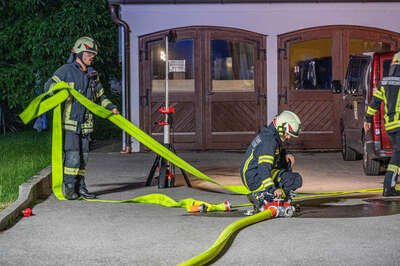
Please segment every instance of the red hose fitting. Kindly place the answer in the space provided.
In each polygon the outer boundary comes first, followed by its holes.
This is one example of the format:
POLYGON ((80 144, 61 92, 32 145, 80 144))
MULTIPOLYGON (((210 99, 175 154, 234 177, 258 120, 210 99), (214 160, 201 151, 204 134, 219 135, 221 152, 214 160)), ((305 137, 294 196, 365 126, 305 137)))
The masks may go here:
POLYGON ((23 217, 28 217, 32 215, 32 209, 30 208, 25 208, 22 212, 23 217))
POLYGON ((224 203, 225 207, 225 210, 228 212, 232 211, 231 210, 231 204, 227 199, 224 203))

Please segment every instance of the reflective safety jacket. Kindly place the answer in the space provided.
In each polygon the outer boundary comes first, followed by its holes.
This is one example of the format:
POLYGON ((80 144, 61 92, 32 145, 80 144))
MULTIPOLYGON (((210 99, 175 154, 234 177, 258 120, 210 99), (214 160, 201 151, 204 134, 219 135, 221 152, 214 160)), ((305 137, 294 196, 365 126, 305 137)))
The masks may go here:
POLYGON ((368 106, 366 114, 366 121, 371 123, 374 115, 380 106, 381 102, 383 101, 385 110, 384 119, 385 122, 384 125, 387 132, 394 132, 400 130, 400 94, 399 96, 400 88, 400 77, 384 77, 381 82, 381 86, 375 90, 373 94, 373 98, 371 104, 368 106))
POLYGON ((241 164, 240 172, 243 184, 251 191, 271 191, 278 187, 279 181, 277 177, 280 170, 285 168, 286 163, 285 159, 286 151, 282 147, 282 142, 274 125, 272 123, 268 126, 264 127, 260 133, 256 136, 247 149, 241 164), (256 183, 258 187, 254 187, 256 183))
MULTIPOLYGON (((51 90, 53 85, 58 82, 63 81, 89 99, 95 102, 99 102, 101 106, 111 110, 117 107, 109 101, 105 95, 103 86, 100 82, 96 71, 90 66, 87 71, 82 71, 79 64, 75 61, 74 62, 65 64, 58 69, 57 69, 52 78, 47 81, 45 85, 45 90, 51 90)), ((71 95, 65 102, 63 114, 63 129, 80 134, 90 134, 93 130, 93 114, 91 113, 74 98, 71 95)))

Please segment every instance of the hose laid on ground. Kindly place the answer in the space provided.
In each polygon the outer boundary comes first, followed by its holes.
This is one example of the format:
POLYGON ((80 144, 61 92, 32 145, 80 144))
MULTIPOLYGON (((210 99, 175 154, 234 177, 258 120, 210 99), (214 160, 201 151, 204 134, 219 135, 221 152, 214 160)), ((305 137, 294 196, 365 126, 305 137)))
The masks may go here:
MULTIPOLYGON (((230 224, 222 231, 217 239, 207 250, 196 256, 178 265, 186 266, 189 265, 204 265, 215 259, 220 255, 221 251, 225 249, 227 244, 232 237, 242 229, 253 224, 275 217, 274 209, 269 209, 251 216, 240 219, 230 224)), ((207 206, 206 211, 227 211, 226 203, 212 204, 190 198, 184 199, 178 202, 163 194, 148 194, 148 195, 126 200, 115 200, 85 199, 86 201, 93 202, 129 203, 129 202, 149 204, 157 204, 166 207, 178 207, 185 208, 188 212, 199 211, 195 208, 203 204, 207 206)), ((308 199, 312 199, 324 197, 332 197, 336 196, 360 193, 375 193, 382 192, 382 189, 377 188, 375 189, 368 189, 348 191, 325 192, 319 193, 306 193, 312 195, 301 196, 294 198, 294 202, 308 199)), ((230 206, 235 209, 242 207, 253 206, 249 203, 230 206)))
POLYGON ((248 217, 246 217, 228 225, 222 232, 212 246, 202 253, 178 265, 184 266, 191 265, 204 265, 208 263, 217 257, 224 248, 227 243, 234 234, 243 228, 255 223, 265 220, 267 220, 275 216, 274 209, 268 209, 264 211, 248 217))
MULTIPOLYGON (((273 209, 267 209, 267 210, 245 218, 239 220, 234 222, 226 227, 221 233, 217 239, 210 248, 198 255, 178 265, 186 266, 189 265, 204 265, 217 258, 220 253, 226 246, 231 237, 237 233, 243 228, 262 221, 267 220, 275 216, 276 215, 270 212, 275 210, 273 209)), ((382 189, 377 188, 375 189, 368 189, 348 191, 327 192, 317 193, 306 193, 312 195, 301 196, 294 198, 294 202, 308 199, 312 199, 324 197, 332 197, 336 196, 352 194, 361 193, 375 193, 382 192, 382 189)), ((233 204, 232 208, 237 208, 249 206, 253 205, 250 203, 234 205, 233 204)))
MULTIPOLYGON (((183 170, 201 179, 218 185, 227 190, 240 194, 247 194, 250 192, 245 186, 227 186, 220 183, 209 177, 182 159, 137 127, 120 115, 113 115, 112 112, 94 103, 72 88, 65 82, 58 82, 51 91, 42 94, 35 98, 29 105, 20 115, 21 120, 26 124, 30 121, 44 113, 53 110, 52 151, 52 188, 55 195, 59 200, 65 200, 62 190, 63 173, 62 148, 62 134, 61 105, 69 96, 73 97, 94 114, 102 118, 107 119, 116 125, 150 149, 183 170)), ((226 227, 211 247, 204 252, 181 264, 182 265, 203 265, 213 260, 224 248, 226 244, 233 235, 240 230, 245 227, 258 222, 269 219, 274 216, 270 209, 239 220, 226 227)), ((180 207, 184 208, 189 212, 193 211, 201 205, 207 206, 207 211, 225 211, 227 206, 223 203, 217 204, 211 204, 190 198, 181 200, 178 202, 162 194, 151 194, 127 200, 114 200, 84 199, 90 202, 108 202, 123 203, 130 202, 150 204, 156 204, 167 207, 180 207)), ((314 194, 298 197, 294 200, 298 200, 358 193, 380 192, 383 189, 368 189, 362 190, 343 192, 330 192, 314 194)), ((250 204, 240 204, 232 207, 237 207, 250 206, 250 204)))
POLYGON ((183 199, 178 202, 164 194, 155 193, 153 194, 149 194, 142 196, 130 199, 124 200, 113 200, 91 199, 87 199, 81 198, 84 200, 90 202, 118 203, 132 203, 153 204, 158 205, 166 207, 172 207, 185 208, 187 212, 199 212, 199 207, 203 205, 207 207, 205 208, 207 212, 220 211, 227 211, 228 207, 226 203, 212 204, 203 201, 197 200, 190 198, 183 199))

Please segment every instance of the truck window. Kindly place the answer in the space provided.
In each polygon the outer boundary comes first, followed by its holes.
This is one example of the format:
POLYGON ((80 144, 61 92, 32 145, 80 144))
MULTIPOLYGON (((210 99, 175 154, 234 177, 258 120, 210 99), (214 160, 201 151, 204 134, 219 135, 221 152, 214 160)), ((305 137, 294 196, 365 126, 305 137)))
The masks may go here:
POLYGON ((367 58, 352 58, 349 63, 348 68, 347 74, 345 82, 345 93, 347 94, 362 95, 367 88, 366 87, 366 82, 369 77, 368 73, 367 72, 369 64, 369 59, 367 58))
POLYGON ((391 63, 391 60, 384 60, 383 63, 383 77, 385 77, 389 75, 389 71, 391 63))

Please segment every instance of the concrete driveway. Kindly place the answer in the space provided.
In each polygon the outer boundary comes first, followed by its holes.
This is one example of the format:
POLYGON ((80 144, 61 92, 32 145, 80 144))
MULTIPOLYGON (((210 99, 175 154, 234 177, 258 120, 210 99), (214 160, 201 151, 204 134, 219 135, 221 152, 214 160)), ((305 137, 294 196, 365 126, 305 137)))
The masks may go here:
MULTIPOLYGON (((0 265, 176 265, 198 255, 212 245, 222 230, 228 225, 241 218, 234 215, 188 215, 184 209, 129 203, 94 203, 82 201, 58 201, 53 195, 33 207, 34 216, 22 219, 13 227, 0 233, 0 265)), ((227 250, 214 264, 219 265, 400 265, 400 259, 400 215, 395 212, 376 212, 364 217, 339 217, 327 218, 322 215, 312 218, 302 216, 269 220, 248 227, 239 232, 227 250)), ((91 153, 87 171, 89 188, 102 199, 127 199, 150 193, 164 193, 177 200, 190 197, 214 203, 229 199, 233 204, 246 203, 245 196, 212 192, 220 191, 216 186, 193 180, 193 185, 199 189, 182 186, 161 190, 154 187, 142 187, 155 156, 149 152, 127 155, 99 150, 91 153)), ((363 175, 360 161, 344 163, 339 153, 297 153, 297 170, 303 175, 304 183, 301 192, 315 192, 378 188, 382 186, 383 176, 372 177, 363 175)), ((238 171, 242 153, 232 152, 181 152, 180 156, 212 177, 226 184, 240 184, 238 171)), ((347 202, 355 208, 371 208, 372 204, 362 204, 343 198, 335 202, 347 202)), ((396 211, 400 203, 396 198, 388 202, 396 211)), ((381 199, 379 194, 368 196, 374 199, 381 199)), ((323 209, 331 208, 328 203, 323 209)))

